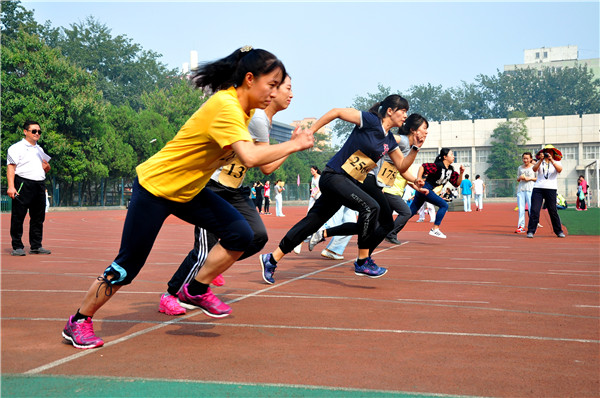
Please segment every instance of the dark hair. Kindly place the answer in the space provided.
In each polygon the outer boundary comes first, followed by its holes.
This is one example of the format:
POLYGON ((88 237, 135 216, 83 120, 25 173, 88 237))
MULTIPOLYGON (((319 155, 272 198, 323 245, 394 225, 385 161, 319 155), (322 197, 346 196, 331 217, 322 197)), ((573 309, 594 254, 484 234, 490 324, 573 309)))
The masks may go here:
POLYGON ((36 121, 31 120, 27 120, 23 125, 23 129, 25 130, 29 130, 29 127, 32 125, 38 125, 39 127, 39 123, 36 121))
POLYGON ((476 175, 476 179, 479 179, 480 177, 480 175, 476 175))
POLYGON ((380 102, 375 103, 369 110, 369 112, 376 115, 382 120, 386 115, 388 107, 395 111, 399 109, 406 109, 408 112, 409 106, 408 101, 404 98, 399 95, 393 94, 395 95, 390 95, 380 102))
POLYGON ((469 179, 469 174, 466 174, 465 177, 465 179, 469 179))
POLYGON ((245 77, 248 72, 252 73, 255 77, 270 73, 279 68, 282 72, 282 83, 287 74, 283 63, 274 55, 266 50, 258 49, 252 49, 248 47, 243 47, 236 50, 227 57, 211 62, 205 63, 193 71, 191 78, 193 85, 202 89, 208 89, 213 93, 219 90, 226 89, 232 86, 240 86, 243 82, 245 77))
POLYGON ((314 165, 310 167, 315 170, 317 173, 317 174, 321 175, 321 173, 320 169, 316 166, 315 167, 314 165))
POLYGON ((522 156, 529 155, 533 160, 533 156, 531 152, 524 152, 522 155, 522 156))
POLYGON ((451 150, 450 148, 442 148, 440 151, 439 155, 436 158, 434 163, 443 162, 444 158, 445 157, 446 157, 451 150))
POLYGON ((428 129, 429 124, 426 118, 417 113, 413 113, 406 119, 403 125, 398 132, 399 134, 409 136, 414 130, 418 130, 423 123, 425 123, 428 129))

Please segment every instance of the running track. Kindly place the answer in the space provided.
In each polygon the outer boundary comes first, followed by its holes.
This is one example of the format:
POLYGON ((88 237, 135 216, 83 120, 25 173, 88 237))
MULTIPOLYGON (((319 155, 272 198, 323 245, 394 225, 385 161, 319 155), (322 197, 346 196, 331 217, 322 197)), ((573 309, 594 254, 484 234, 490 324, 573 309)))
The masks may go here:
MULTIPOLYGON (((94 318, 96 333, 106 341, 104 348, 81 351, 63 343, 60 332, 68 316, 76 310, 92 280, 112 261, 118 249, 125 210, 50 212, 45 225, 44 246, 54 251, 51 256, 10 257, 9 215, 2 214, 1 322, 2 332, 2 396, 63 396, 74 392, 84 396, 181 396, 460 396, 600 396, 599 370, 600 326, 600 237, 571 236, 559 240, 552 234, 547 214, 541 218, 544 225, 533 240, 513 233, 517 215, 510 204, 487 204, 484 212, 448 212, 441 229, 449 236, 445 241, 427 235, 430 223, 416 223, 414 217, 400 235, 401 247, 383 243, 374 257, 380 265, 389 267, 389 273, 380 279, 357 278, 352 271, 355 243, 353 239, 342 262, 320 258, 323 244, 298 256, 290 254, 279 265, 274 286, 263 283, 256 255, 236 264, 226 273, 226 285, 213 291, 233 306, 233 315, 216 321, 196 310, 178 318, 158 313, 158 301, 171 274, 193 245, 192 227, 174 218, 167 219, 147 264, 133 284, 121 290, 94 318)), ((286 231, 306 212, 305 207, 283 207, 287 217, 263 216, 271 238, 265 250, 272 251, 286 231)))

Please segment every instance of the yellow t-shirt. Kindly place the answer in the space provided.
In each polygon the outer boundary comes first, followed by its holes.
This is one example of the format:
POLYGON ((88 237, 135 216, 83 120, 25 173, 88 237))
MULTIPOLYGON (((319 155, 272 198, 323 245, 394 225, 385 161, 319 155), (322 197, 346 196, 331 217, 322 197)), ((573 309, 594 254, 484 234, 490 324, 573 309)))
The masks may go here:
POLYGON ((187 202, 194 198, 205 186, 214 171, 225 164, 236 155, 230 147, 234 142, 243 141, 253 141, 248 131, 248 125, 254 111, 249 115, 245 114, 239 102, 235 88, 231 88, 217 92, 192 115, 172 140, 167 143, 161 150, 136 168, 140 184, 153 195, 178 202, 187 202))

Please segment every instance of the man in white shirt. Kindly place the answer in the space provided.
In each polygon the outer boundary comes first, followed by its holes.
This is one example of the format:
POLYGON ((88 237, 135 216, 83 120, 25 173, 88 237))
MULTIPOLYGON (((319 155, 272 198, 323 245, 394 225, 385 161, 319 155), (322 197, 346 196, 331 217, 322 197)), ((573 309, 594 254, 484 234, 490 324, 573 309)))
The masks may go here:
POLYGON ((12 199, 11 225, 10 230, 13 250, 10 255, 17 256, 26 256, 22 240, 23 230, 23 224, 28 211, 30 216, 29 240, 30 244, 30 254, 48 254, 52 252, 42 247, 43 225, 45 218, 46 197, 45 182, 46 174, 50 169, 49 162, 50 158, 37 143, 41 136, 42 132, 38 123, 33 121, 26 121, 23 127, 24 139, 9 147, 7 157, 7 178, 8 186, 7 193, 12 199))

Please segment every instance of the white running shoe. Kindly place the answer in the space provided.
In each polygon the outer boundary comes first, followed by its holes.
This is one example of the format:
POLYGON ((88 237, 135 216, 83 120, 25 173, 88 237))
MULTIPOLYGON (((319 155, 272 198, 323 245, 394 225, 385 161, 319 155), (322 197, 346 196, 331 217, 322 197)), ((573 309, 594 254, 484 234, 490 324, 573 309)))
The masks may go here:
POLYGON ((426 221, 423 219, 418 219, 416 222, 420 223, 426 221))
POLYGON ((317 244, 324 241, 326 239, 323 237, 324 231, 324 229, 319 229, 318 231, 313 234, 310 238, 308 247, 309 251, 312 251, 317 244))
POLYGON ((294 253, 299 254, 301 253, 302 245, 302 243, 301 243, 297 245, 293 250, 294 253))
POLYGON ((321 253, 321 256, 334 260, 341 260, 344 258, 343 255, 340 255, 328 249, 324 249, 321 253))
POLYGON ((437 229, 431 229, 429 233, 429 235, 439 238, 446 239, 446 235, 442 233, 440 229, 439 228, 437 229))

